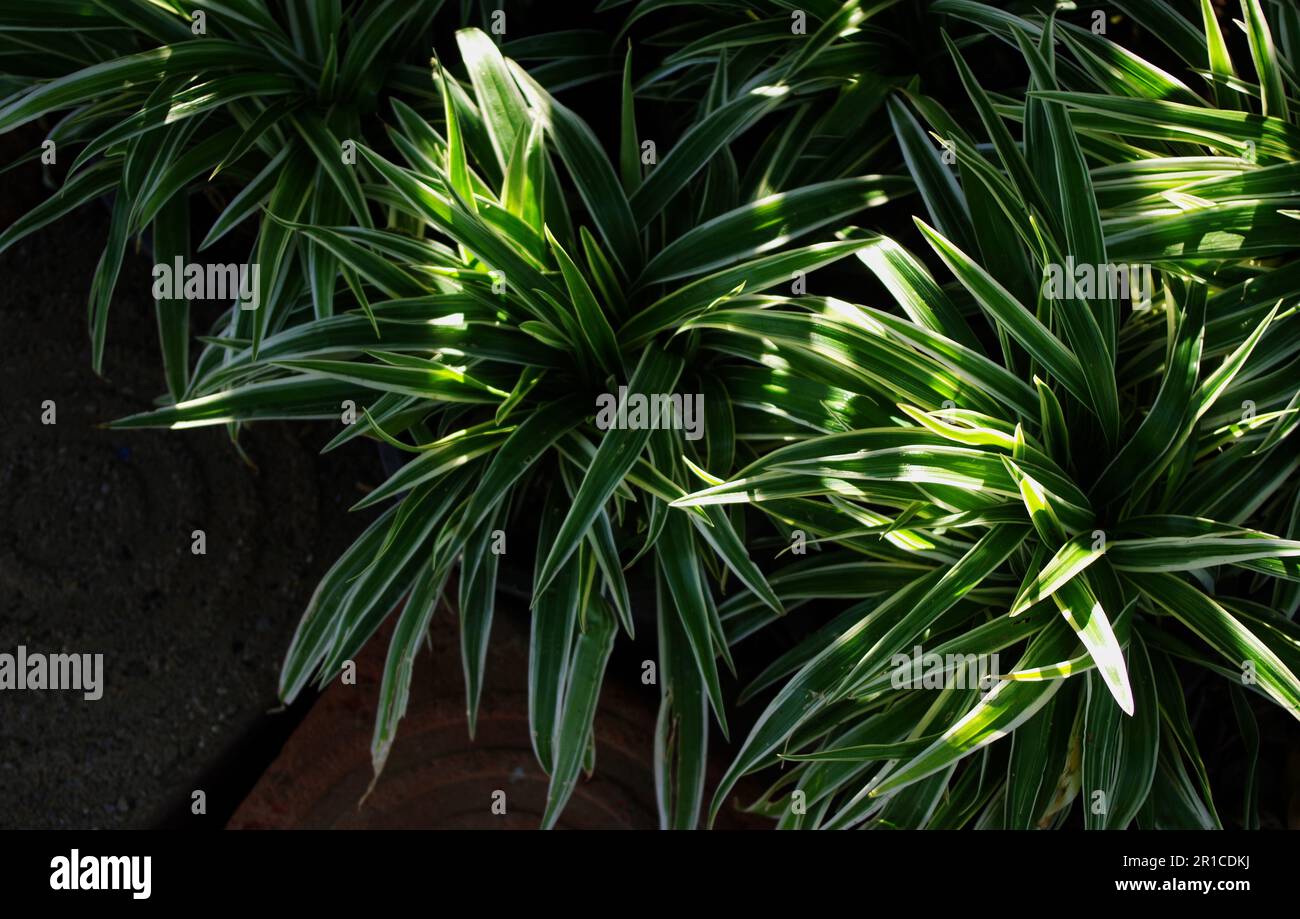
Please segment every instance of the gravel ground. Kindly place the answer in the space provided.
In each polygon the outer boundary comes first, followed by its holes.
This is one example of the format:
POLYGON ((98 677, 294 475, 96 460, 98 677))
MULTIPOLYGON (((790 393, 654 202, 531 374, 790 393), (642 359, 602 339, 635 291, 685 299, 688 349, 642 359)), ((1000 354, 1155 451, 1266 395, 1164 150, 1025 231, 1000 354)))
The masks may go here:
MULTIPOLYGON (((24 644, 30 652, 104 654, 104 695, 94 702, 75 692, 0 691, 0 827, 123 827, 194 825, 189 806, 192 790, 205 790, 210 824, 222 826, 297 722, 301 710, 273 717, 277 668, 317 579, 368 521, 345 509, 382 476, 374 448, 361 442, 323 457, 316 453, 332 434, 327 425, 264 425, 246 431, 243 442, 256 470, 239 458, 220 427, 181 432, 113 432, 96 425, 150 407, 162 384, 147 252, 129 253, 114 300, 103 379, 91 373, 85 301, 108 227, 104 209, 88 206, 0 255, 0 387, 5 419, 0 429, 0 654, 24 644), (206 531, 207 555, 191 553, 191 532, 206 531), (57 424, 41 424, 43 401, 56 404, 57 424)), ((27 168, 0 175, 0 223, 5 225, 40 199, 40 170, 27 168)), ((5 137, 0 162, 10 162, 27 133, 5 137)))

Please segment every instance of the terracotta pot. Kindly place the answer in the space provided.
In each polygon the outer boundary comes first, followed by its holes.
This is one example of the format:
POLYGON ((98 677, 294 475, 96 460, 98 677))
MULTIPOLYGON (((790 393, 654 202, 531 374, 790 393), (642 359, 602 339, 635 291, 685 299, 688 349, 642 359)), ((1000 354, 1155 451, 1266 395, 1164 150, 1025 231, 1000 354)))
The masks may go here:
MULTIPOLYGON (((383 773, 366 796, 373 777, 369 749, 381 673, 394 616, 357 659, 357 684, 335 682, 327 688, 228 824, 228 828, 537 828, 544 808, 548 779, 537 765, 529 740, 527 708, 527 621, 522 610, 497 609, 475 739, 468 737, 456 615, 440 609, 430 631, 432 651, 417 658, 408 709, 383 773), (505 814, 493 814, 494 792, 505 791, 505 814)), ((637 662, 616 660, 610 663, 595 722, 597 749, 595 776, 581 779, 561 818, 560 826, 575 829, 657 828, 652 758, 659 689, 639 684, 637 662)), ((723 813, 718 826, 728 828, 768 825, 736 812, 723 813)), ((715 783, 724 764, 725 752, 711 766, 715 783)))

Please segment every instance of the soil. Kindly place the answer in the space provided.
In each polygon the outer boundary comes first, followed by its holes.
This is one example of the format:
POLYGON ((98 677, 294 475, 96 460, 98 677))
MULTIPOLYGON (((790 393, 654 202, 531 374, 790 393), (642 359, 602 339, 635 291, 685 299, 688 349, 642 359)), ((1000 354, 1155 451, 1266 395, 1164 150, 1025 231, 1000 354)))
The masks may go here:
MULTIPOLYGON (((86 316, 88 290, 108 229, 105 209, 88 205, 0 254, 0 387, 6 411, 0 434, 0 650, 104 654, 104 697, 89 702, 76 692, 0 692, 0 827, 140 827, 191 823, 191 792, 204 789, 211 824, 222 826, 303 712, 272 715, 278 669, 294 627, 319 577, 369 520, 346 509, 383 476, 373 446, 359 442, 321 457, 317 452, 332 434, 327 425, 261 425, 247 430, 240 440, 257 469, 243 462, 221 427, 179 432, 102 430, 97 424, 146 409, 165 388, 160 368, 147 252, 129 252, 113 301, 103 379, 92 374, 86 316), (191 533, 205 530, 206 555, 191 553, 191 533), (56 403, 56 424, 40 422, 45 399, 56 403)), ((0 176, 0 225, 7 225, 41 198, 40 169, 20 168, 0 176)), ((39 131, 4 136, 0 162, 9 163, 39 131)))

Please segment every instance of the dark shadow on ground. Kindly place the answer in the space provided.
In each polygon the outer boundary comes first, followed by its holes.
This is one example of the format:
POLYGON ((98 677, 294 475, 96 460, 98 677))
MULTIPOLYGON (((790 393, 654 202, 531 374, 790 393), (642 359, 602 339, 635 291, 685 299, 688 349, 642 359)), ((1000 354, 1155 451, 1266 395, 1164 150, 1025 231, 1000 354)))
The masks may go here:
MULTIPOLYGON (((103 380, 91 373, 86 297, 108 228, 105 209, 88 205, 0 255, 0 386, 4 409, 0 433, 0 651, 103 653, 105 694, 96 702, 74 692, 7 691, 0 694, 0 827, 141 827, 203 821, 222 827, 302 714, 272 715, 279 664, 317 580, 370 519, 345 509, 382 477, 373 444, 358 442, 321 458, 316 451, 333 435, 326 425, 266 424, 249 429, 242 440, 257 471, 240 460, 221 427, 182 432, 101 430, 97 424, 148 408, 163 391, 148 253, 129 251, 113 302, 103 380), (207 792, 207 817, 191 817, 189 801, 196 788, 207 792), (191 533, 205 530, 206 556, 191 553, 191 533), (43 401, 55 402, 57 424, 41 424, 43 401)), ((0 226, 41 200, 39 166, 0 175, 0 226)), ((39 143, 40 131, 4 136, 0 160, 11 163, 23 142, 39 143)), ((196 309, 197 329, 209 319, 196 309)))

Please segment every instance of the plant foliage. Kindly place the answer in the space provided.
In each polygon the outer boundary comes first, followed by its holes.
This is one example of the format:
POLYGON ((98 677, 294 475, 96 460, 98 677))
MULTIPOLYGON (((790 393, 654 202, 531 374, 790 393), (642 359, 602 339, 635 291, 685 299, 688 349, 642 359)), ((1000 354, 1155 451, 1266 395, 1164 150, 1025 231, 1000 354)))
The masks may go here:
POLYGON ((751 772, 775 777, 754 808, 788 828, 1221 827, 1258 825, 1252 773, 1243 807, 1226 820, 1195 736, 1195 701, 1231 707, 1247 747, 1259 745, 1252 698, 1300 716, 1300 450, 1300 263, 1294 256, 1300 197, 1300 19, 1288 4, 1241 0, 1241 42, 1208 4, 1120 3, 1113 22, 1150 36, 1141 55, 1082 20, 973 2, 708 3, 688 22, 664 2, 598 4, 625 17, 610 53, 591 29, 498 42, 478 28, 456 32, 456 59, 406 65, 439 4, 321 4, 322 15, 269 14, 259 0, 230 0, 212 37, 182 39, 179 6, 63 2, 39 12, 4 3, 0 40, 36 43, 55 59, 0 107, 0 129, 68 109, 55 134, 84 146, 63 192, 0 236, 0 246, 115 188, 110 247, 91 296, 96 354, 124 240, 151 225, 159 252, 184 251, 184 187, 216 167, 245 181, 212 232, 254 217, 265 296, 258 312, 228 311, 189 368, 183 311, 159 304, 172 399, 117 427, 183 427, 360 414, 325 449, 368 436, 409 454, 408 461, 357 505, 378 515, 317 587, 282 668, 283 698, 329 681, 392 618, 371 753, 378 771, 394 743, 418 649, 443 597, 455 600, 472 732, 498 593, 514 559, 531 551, 529 709, 534 753, 551 780, 544 825, 553 826, 594 753, 593 715, 616 640, 655 642, 661 705, 654 750, 662 826, 687 829, 713 817, 751 772), (717 789, 705 789, 711 722, 726 736, 734 647, 786 616, 806 634, 750 678, 738 701, 768 698, 717 789), (700 394, 704 435, 601 422, 601 397, 700 394), (619 110, 594 123, 565 103, 576 86, 615 86, 619 110), (914 651, 939 656, 934 687, 912 683, 914 651), (74 41, 55 26, 82 15, 103 40, 74 41), (919 35, 934 38, 910 75, 897 58, 919 35), (1005 660, 989 683, 964 679, 967 663, 1005 660), (342 136, 358 138, 355 167, 340 166, 334 151, 342 136), (362 118, 379 110, 387 125, 362 137, 362 118), (141 35, 176 44, 140 51, 141 35))

